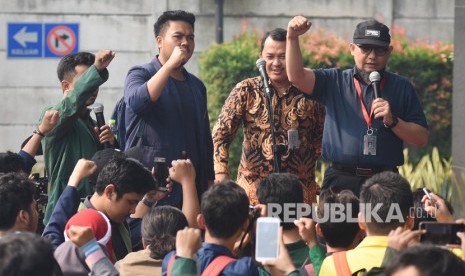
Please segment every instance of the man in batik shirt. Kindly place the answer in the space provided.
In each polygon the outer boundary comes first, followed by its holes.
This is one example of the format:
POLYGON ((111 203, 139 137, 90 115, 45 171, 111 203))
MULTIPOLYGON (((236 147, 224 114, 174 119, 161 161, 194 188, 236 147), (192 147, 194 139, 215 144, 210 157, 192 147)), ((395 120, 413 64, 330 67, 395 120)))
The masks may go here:
MULTIPOLYGON (((325 111, 323 106, 307 97, 290 83, 287 76, 285 62, 286 30, 279 28, 266 34, 262 41, 260 55, 266 62, 266 69, 273 91, 271 101, 271 107, 273 111, 274 129, 277 144, 288 144, 288 131, 298 131, 299 147, 292 150, 287 149, 280 154, 280 171, 295 174, 302 181, 305 203, 312 203, 316 201, 315 163, 321 153, 321 143, 325 111)), ((256 186, 263 179, 273 172, 273 163, 272 139, 265 94, 261 77, 255 77, 238 83, 227 98, 213 130, 215 182, 219 182, 230 177, 228 171, 229 147, 233 140, 241 123, 243 124, 244 137, 241 159, 238 170, 237 183, 245 189, 251 203, 257 205, 256 186)))

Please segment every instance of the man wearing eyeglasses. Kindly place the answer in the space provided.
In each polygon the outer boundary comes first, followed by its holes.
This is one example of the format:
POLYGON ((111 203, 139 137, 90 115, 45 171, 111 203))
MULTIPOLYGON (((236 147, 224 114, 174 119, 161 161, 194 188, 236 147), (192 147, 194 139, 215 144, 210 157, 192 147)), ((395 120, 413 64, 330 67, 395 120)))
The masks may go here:
POLYGON ((372 175, 382 171, 397 171, 397 166, 403 165, 403 142, 419 147, 426 146, 429 135, 425 116, 414 88, 408 79, 386 71, 386 66, 393 48, 390 44, 391 40, 388 27, 373 19, 362 22, 357 25, 349 48, 355 62, 354 68, 343 70, 335 68, 327 69, 314 69, 304 68, 298 38, 310 29, 311 23, 303 16, 296 16, 288 24, 286 55, 286 66, 289 79, 293 85, 323 103, 326 109, 326 116, 324 128, 322 158, 331 163, 325 174, 322 190, 332 188, 352 190, 358 196, 363 182, 372 175), (379 97, 375 98, 374 88, 368 76, 376 70, 381 76, 379 84, 379 97))

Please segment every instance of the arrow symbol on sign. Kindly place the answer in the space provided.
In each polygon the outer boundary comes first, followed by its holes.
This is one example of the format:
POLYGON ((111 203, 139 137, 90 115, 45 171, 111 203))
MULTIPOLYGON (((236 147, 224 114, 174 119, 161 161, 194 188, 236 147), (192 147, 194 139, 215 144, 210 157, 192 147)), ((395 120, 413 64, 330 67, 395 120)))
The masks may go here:
POLYGON ((36 32, 27 32, 26 29, 27 27, 25 26, 12 37, 24 48, 26 48, 26 43, 28 42, 32 42, 36 43, 38 40, 38 33, 36 32))

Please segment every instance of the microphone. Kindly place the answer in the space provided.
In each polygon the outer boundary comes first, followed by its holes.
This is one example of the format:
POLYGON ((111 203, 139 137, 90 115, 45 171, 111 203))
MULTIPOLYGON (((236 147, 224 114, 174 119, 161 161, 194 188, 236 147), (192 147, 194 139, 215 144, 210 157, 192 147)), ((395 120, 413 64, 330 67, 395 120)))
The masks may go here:
POLYGON ((380 91, 379 90, 379 85, 381 78, 380 74, 376 71, 372 71, 369 76, 369 80, 371 81, 373 88, 375 98, 379 98, 380 91))
POLYGON ((272 91, 269 85, 269 82, 268 77, 266 71, 266 61, 263 59, 259 59, 256 61, 256 65, 259 70, 260 74, 263 79, 265 91, 268 96, 271 96, 272 91))
MULTIPOLYGON (((99 103, 95 103, 93 107, 93 111, 94 111, 96 117, 97 125, 98 129, 100 130, 101 127, 105 125, 105 121, 103 112, 104 108, 103 104, 99 103)), ((106 143, 103 143, 104 148, 111 148, 111 144, 108 142, 104 142, 106 143)))

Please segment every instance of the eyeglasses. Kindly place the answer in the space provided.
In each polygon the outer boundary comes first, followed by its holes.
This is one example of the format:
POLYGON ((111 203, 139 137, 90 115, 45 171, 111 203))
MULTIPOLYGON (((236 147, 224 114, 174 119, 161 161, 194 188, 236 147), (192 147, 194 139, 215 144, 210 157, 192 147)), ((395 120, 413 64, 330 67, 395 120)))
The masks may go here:
POLYGON ((365 55, 366 55, 370 54, 374 49, 375 55, 379 56, 383 56, 387 54, 389 50, 389 47, 380 47, 368 45, 356 44, 359 49, 360 47, 361 52, 365 55))

